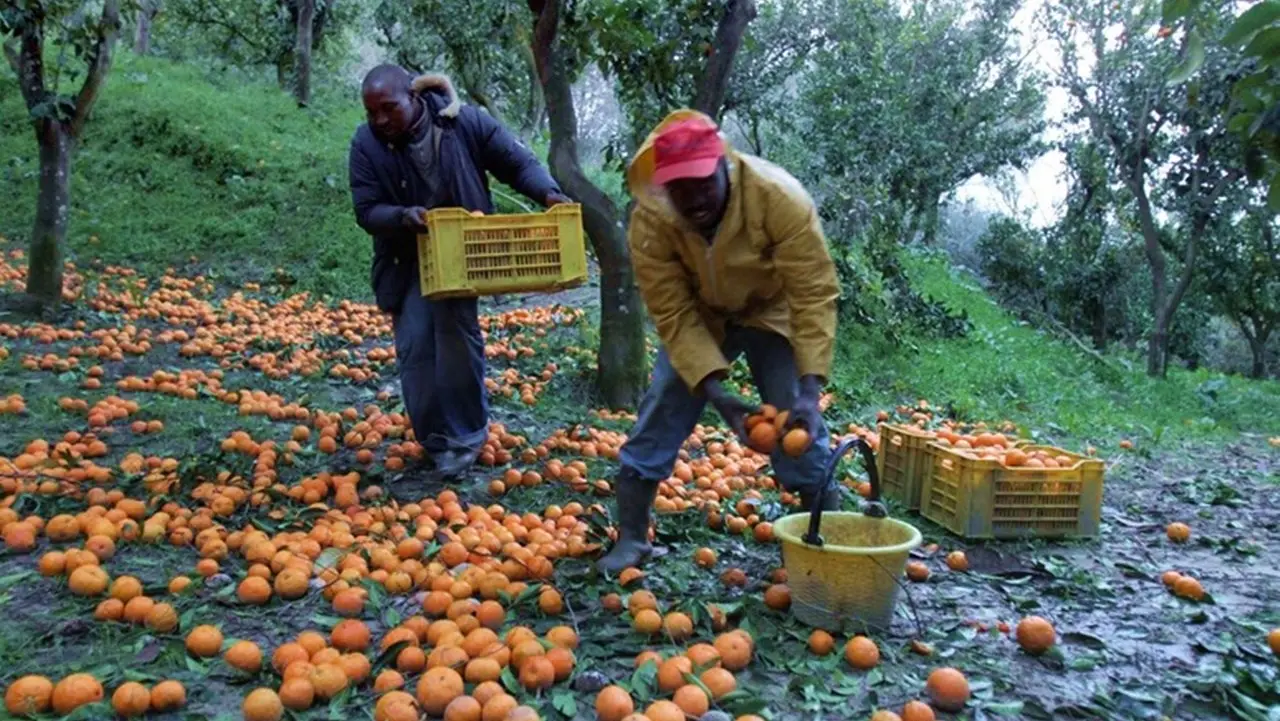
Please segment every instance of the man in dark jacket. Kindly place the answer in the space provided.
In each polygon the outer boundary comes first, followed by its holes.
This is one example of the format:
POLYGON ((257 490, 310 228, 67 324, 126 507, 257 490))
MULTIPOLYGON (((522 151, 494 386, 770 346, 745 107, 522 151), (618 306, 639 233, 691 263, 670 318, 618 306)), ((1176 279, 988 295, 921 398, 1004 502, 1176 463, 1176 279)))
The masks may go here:
POLYGON ((436 74, 413 77, 399 66, 383 65, 371 70, 363 81, 362 97, 369 121, 358 128, 350 146, 349 176, 357 224, 373 237, 372 284, 378 308, 392 315, 403 398, 416 437, 440 477, 455 478, 472 466, 488 435, 484 342, 479 325, 476 298, 429 300, 420 294, 417 235, 425 232, 425 211, 439 207, 459 207, 488 214, 494 212, 486 171, 544 207, 569 201, 528 149, 486 112, 461 104, 448 78, 436 74))

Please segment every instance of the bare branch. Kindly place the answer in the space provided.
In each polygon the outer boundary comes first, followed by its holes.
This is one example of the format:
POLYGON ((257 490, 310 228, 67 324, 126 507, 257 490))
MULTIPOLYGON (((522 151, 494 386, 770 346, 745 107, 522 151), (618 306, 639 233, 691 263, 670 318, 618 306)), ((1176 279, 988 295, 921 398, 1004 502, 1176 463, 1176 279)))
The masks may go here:
POLYGON ((713 118, 718 117, 722 109, 734 59, 740 47, 748 25, 757 16, 757 8, 754 0, 730 0, 718 25, 712 50, 699 85, 693 107, 713 118))
POLYGON ((86 78, 75 100, 75 107, 70 124, 70 132, 73 138, 78 138, 101 89, 110 68, 114 46, 120 30, 119 0, 105 0, 100 21, 96 29, 96 37, 91 53, 86 78))

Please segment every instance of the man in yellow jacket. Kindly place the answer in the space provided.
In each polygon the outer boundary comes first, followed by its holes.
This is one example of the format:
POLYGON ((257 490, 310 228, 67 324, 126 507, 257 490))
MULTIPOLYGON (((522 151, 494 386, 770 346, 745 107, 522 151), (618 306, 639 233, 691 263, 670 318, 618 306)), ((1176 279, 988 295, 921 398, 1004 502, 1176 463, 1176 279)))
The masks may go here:
MULTIPOLYGON (((660 482, 670 476, 678 454, 709 401, 745 443, 744 422, 754 408, 722 387, 732 360, 744 354, 763 401, 790 411, 788 426, 807 428, 813 443, 803 455, 793 458, 776 449, 770 460, 781 486, 799 495, 806 509, 824 492, 824 470, 831 453, 819 406, 819 395, 831 368, 840 288, 814 202, 797 180, 775 164, 731 149, 709 117, 687 109, 672 113, 651 133, 628 169, 628 185, 636 201, 629 228, 629 243, 637 284, 662 342, 651 385, 641 403, 637 422, 620 454, 622 466, 616 486, 619 540, 597 566, 610 574, 642 562, 653 552, 648 541, 651 508, 660 482)), ((826 508, 839 507, 838 488, 821 495, 826 508)))

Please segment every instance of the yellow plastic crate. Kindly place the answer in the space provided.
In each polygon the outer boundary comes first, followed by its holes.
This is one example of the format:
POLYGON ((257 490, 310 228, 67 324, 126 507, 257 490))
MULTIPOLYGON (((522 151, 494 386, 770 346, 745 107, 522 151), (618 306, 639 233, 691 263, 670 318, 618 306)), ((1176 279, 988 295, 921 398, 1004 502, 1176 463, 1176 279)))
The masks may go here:
POLYGON ((922 488, 920 512, 924 517, 965 538, 980 539, 1094 537, 1098 534, 1105 464, 1101 460, 1082 456, 1048 446, 1020 446, 1026 452, 1044 450, 1055 456, 1066 456, 1072 460, 1071 466, 1054 469, 1005 466, 997 460, 965 458, 945 444, 930 442, 926 447, 931 458, 930 469, 922 488))
POLYGON ((427 212, 428 233, 418 236, 421 290, 424 296, 435 299, 539 291, 551 292, 581 285, 588 278, 580 204, 560 204, 540 213, 474 216, 462 208, 441 208, 427 212))
POLYGON ((879 423, 878 428, 880 443, 877 456, 877 463, 883 495, 904 504, 908 509, 914 511, 920 508, 922 483, 928 472, 929 457, 926 445, 934 440, 934 434, 914 426, 879 423))

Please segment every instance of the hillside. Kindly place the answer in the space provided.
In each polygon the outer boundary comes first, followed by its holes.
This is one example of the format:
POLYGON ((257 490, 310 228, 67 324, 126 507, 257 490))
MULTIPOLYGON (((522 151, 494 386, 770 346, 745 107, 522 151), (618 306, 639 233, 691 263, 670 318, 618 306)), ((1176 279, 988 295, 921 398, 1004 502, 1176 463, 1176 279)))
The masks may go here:
MULTIPOLYGON (((865 717, 929 696, 925 680, 943 665, 963 671, 962 713, 938 718, 1149 719, 1193 707, 1198 719, 1263 718, 1279 700, 1272 648, 1280 647, 1279 574, 1261 559, 1280 543, 1280 482, 1274 438, 1280 434, 1280 384, 1175 369, 1164 382, 1147 378, 1133 358, 1094 359, 1066 341, 1017 321, 941 254, 906 249, 903 263, 917 290, 968 316, 972 327, 960 338, 911 335, 893 345, 876 329, 843 322, 827 420, 842 437, 866 432, 878 415, 910 424, 920 398, 930 402, 932 430, 952 420, 989 422, 1025 439, 1081 450, 1091 444, 1106 468, 1094 538, 963 539, 892 500, 889 513, 921 531, 909 576, 893 570, 887 588, 905 588, 892 623, 855 642, 853 625, 823 637, 797 619, 792 604, 812 585, 783 567, 774 525, 793 510, 763 455, 739 446, 709 413, 662 491, 655 537, 659 552, 637 579, 595 574, 594 555, 609 540, 617 451, 635 416, 594 406, 590 396, 596 337, 592 289, 483 304, 493 412, 487 453, 468 477, 407 504, 389 500, 388 485, 424 479, 403 410, 390 320, 366 303, 369 242, 352 222, 343 169, 347 140, 360 115, 352 99, 328 95, 303 112, 277 91, 229 75, 213 81, 191 67, 122 58, 75 163, 71 258, 94 284, 59 328, 0 316, 0 538, 0 688, 91 673, 77 719, 106 719, 116 689, 181 682, 184 706, 147 715, 159 720, 271 718, 277 688, 304 709, 286 719, 434 717, 457 700, 460 718, 479 718, 479 696, 537 709, 500 720, 593 721, 600 685, 615 684, 647 721, 692 718, 782 721, 865 717), (1039 648, 1014 630, 1026 616, 1040 616, 1039 648)), ((34 149, 9 80, 0 81, 0 147, 7 193, 0 195, 0 293, 19 275, 32 206, 34 149)), ((1075 527, 1086 458, 1057 471, 1032 471, 1038 491, 1012 490, 1015 515, 1034 497, 1031 527, 1075 527)), ((845 510, 858 509, 867 471, 852 462, 839 471, 845 510)))

